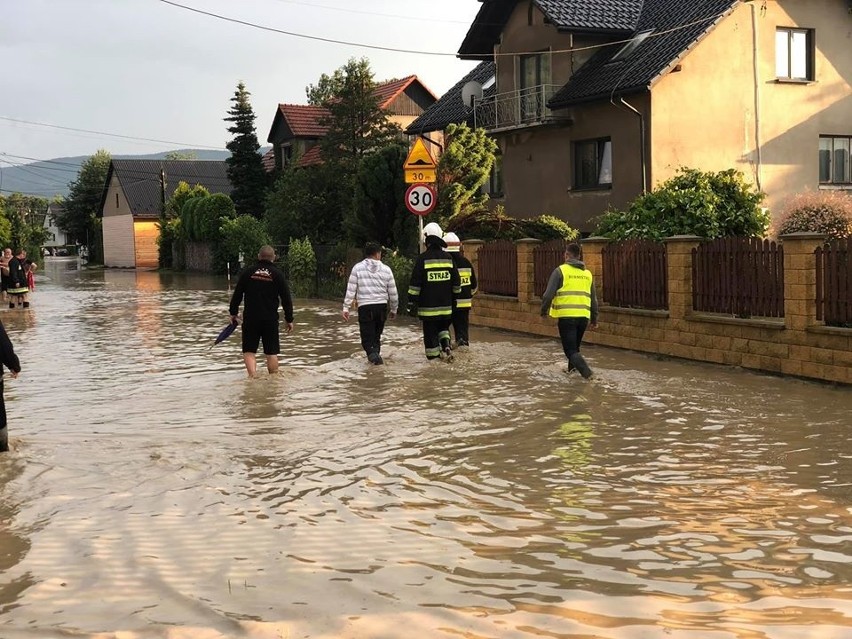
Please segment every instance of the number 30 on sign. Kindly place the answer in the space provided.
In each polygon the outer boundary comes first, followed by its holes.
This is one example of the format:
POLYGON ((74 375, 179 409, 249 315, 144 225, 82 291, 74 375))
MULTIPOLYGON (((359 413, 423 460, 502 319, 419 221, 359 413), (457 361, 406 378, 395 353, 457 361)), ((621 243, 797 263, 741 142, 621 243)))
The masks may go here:
POLYGON ((430 184, 413 184, 406 189, 405 200, 408 210, 416 215, 424 216, 433 211, 437 203, 436 191, 430 184))

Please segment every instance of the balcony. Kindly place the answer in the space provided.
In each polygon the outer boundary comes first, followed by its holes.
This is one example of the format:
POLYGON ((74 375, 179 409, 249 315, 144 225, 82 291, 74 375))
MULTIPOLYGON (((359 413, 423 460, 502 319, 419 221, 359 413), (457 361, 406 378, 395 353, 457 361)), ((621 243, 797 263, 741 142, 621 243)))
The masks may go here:
POLYGON ((545 84, 526 88, 516 91, 495 94, 476 103, 474 111, 475 125, 490 130, 496 130, 526 127, 544 124, 554 120, 551 110, 547 108, 547 101, 560 89, 560 85, 545 84))

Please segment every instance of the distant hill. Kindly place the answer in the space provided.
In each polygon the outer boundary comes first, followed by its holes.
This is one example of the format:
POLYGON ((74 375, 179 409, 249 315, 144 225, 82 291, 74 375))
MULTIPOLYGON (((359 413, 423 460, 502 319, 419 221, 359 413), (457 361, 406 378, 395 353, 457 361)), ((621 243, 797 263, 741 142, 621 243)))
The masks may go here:
MULTIPOLYGON (((15 166, 9 166, 10 162, 19 163, 17 158, 0 155, 0 194, 6 195, 15 192, 39 196, 51 199, 56 196, 67 197, 69 190, 69 183, 76 179, 80 166, 91 156, 62 157, 15 166)), ((230 154, 228 150, 181 149, 174 152, 183 153, 192 153, 200 160, 225 160, 230 154)), ((112 155, 116 159, 164 159, 168 152, 134 155, 112 155)), ((260 149, 261 155, 271 147, 265 146, 260 149)))

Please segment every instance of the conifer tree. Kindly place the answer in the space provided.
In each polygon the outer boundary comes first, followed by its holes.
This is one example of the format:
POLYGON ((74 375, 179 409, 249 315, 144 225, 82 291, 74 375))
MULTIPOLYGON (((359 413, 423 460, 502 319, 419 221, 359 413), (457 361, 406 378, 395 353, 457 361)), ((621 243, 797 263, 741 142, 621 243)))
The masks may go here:
POLYGON ((237 215, 251 215, 258 218, 262 217, 268 181, 267 175, 263 168, 261 156, 258 151, 260 147, 256 134, 255 117, 249 98, 250 94, 246 89, 243 82, 239 82, 234 95, 231 99, 232 105, 225 120, 233 124, 226 129, 235 137, 225 146, 232 154, 226 161, 228 168, 227 173, 234 189, 231 197, 236 207, 237 215))

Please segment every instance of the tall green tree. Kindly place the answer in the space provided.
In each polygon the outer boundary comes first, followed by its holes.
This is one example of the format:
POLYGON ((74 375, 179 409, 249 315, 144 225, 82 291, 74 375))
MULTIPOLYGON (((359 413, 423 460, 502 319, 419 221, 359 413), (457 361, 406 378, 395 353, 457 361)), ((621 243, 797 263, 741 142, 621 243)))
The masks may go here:
MULTIPOLYGON (((399 141, 402 129, 390 120, 388 112, 381 108, 372 71, 368 59, 353 59, 329 75, 323 74, 317 83, 306 88, 309 102, 324 107, 327 114, 320 122, 329 128, 320 143, 323 165, 310 180, 320 179, 326 207, 317 213, 322 216, 322 227, 334 230, 337 240, 341 237, 344 219, 353 215, 356 196, 356 177, 363 158, 376 151, 399 141)), ((309 233, 293 233, 293 237, 309 237, 316 242, 321 239, 309 233)), ((315 226, 317 221, 307 221, 306 227, 315 226)), ((297 208, 295 214, 301 216, 297 208)))
POLYGON ((250 95, 243 82, 239 82, 231 100, 232 104, 225 121, 232 123, 227 129, 234 137, 225 145, 232 155, 226 160, 228 167, 228 176, 234 189, 231 195, 239 215, 252 215, 261 218, 269 180, 262 164, 262 158, 259 153, 260 145, 256 136, 255 115, 249 99, 250 95))
POLYGON ((90 257, 95 261, 101 255, 97 242, 99 222, 98 215, 111 158, 110 152, 103 150, 99 150, 84 161, 78 173, 77 179, 69 184, 70 190, 64 205, 64 211, 57 219, 57 226, 68 235, 70 240, 88 245, 90 257))
POLYGON ((408 146, 398 143, 384 148, 365 157, 361 162, 356 181, 355 207, 345 220, 345 226, 349 239, 359 246, 368 241, 379 241, 384 247, 399 248, 404 255, 415 256, 418 248, 417 217, 408 211, 404 201, 406 187, 403 166, 408 153, 408 146))
POLYGON ((44 224, 48 202, 46 198, 24 195, 20 193, 14 193, 4 198, 0 196, 0 241, 3 247, 9 246, 16 250, 22 248, 31 256, 40 254, 40 250, 47 238, 47 231, 44 224))
POLYGON ((341 175, 352 179, 357 171, 360 160, 367 154, 396 142, 401 137, 401 128, 389 119, 389 113, 380 106, 372 71, 368 59, 357 60, 353 58, 330 78, 326 76, 321 77, 319 83, 308 88, 309 96, 312 91, 322 100, 320 104, 329 112, 322 122, 329 128, 321 143, 323 162, 339 166, 341 175))
POLYGON ((496 142, 480 128, 472 129, 465 124, 450 124, 446 131, 446 148, 439 160, 437 170, 438 202, 436 208, 440 222, 446 224, 455 216, 463 215, 484 208, 488 199, 487 195, 481 192, 481 187, 487 180, 494 164, 497 147, 496 142))

